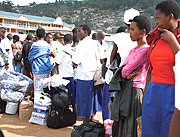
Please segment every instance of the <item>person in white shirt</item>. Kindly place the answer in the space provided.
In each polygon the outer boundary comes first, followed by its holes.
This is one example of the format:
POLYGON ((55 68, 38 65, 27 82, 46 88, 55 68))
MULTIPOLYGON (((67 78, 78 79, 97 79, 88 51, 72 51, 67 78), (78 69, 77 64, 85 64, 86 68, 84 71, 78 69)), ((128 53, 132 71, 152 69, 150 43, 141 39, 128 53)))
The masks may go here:
POLYGON ((130 50, 134 47, 137 46, 137 42, 133 42, 130 38, 129 29, 131 23, 130 20, 131 20, 136 16, 140 15, 140 12, 139 11, 132 8, 133 9, 130 9, 126 11, 125 10, 124 17, 124 22, 128 29, 128 31, 126 32, 121 33, 117 33, 114 37, 114 44, 110 59, 110 65, 113 61, 113 58, 116 53, 118 52, 121 58, 121 61, 120 66, 122 65, 128 55, 130 50))
POLYGON ((1 41, 4 39, 6 30, 5 29, 4 27, 0 27, 0 70, 4 69, 4 66, 6 70, 9 69, 9 64, 8 60, 9 58, 7 53, 6 55, 6 51, 5 48, 3 44, 1 44, 1 41))
MULTIPOLYGON (((105 75, 105 81, 102 94, 102 117, 104 122, 106 119, 110 119, 111 117, 111 113, 108 108, 108 103, 109 105, 110 98, 112 94, 112 93, 108 91, 109 87, 109 84, 113 76, 113 73, 109 68, 111 64, 110 63, 110 58, 113 46, 112 46, 108 49, 107 53, 107 57, 106 66, 108 69, 105 75)), ((128 28, 126 26, 122 26, 120 27, 119 27, 116 33, 121 33, 127 31, 126 29, 128 28)))
MULTIPOLYGON (((171 47, 175 55, 175 66, 173 67, 175 75, 175 108, 173 116, 171 120, 170 126, 169 129, 169 137, 180 137, 180 129, 179 131, 180 127, 180 98, 179 100, 180 94, 180 83, 179 85, 180 81, 180 47, 176 40, 171 40, 172 39, 173 34, 169 31, 164 29, 162 32, 162 35, 163 39, 167 41, 169 38, 169 41, 171 41, 171 47), (172 42, 173 41, 175 42, 172 42)), ((174 39, 175 39, 175 37, 173 38, 174 39)))
POLYGON ((54 54, 58 54, 58 53, 63 47, 63 46, 60 42, 60 34, 59 33, 55 33, 53 36, 53 41, 52 42, 56 47, 56 53, 54 54))
POLYGON ((71 102, 73 109, 74 113, 75 111, 75 91, 73 75, 73 71, 72 60, 73 50, 71 48, 72 39, 72 35, 70 34, 66 34, 64 37, 65 46, 59 51, 55 61, 59 68, 59 74, 62 78, 70 81, 70 82, 67 86, 68 92, 73 95, 71 97, 71 102))
POLYGON ((174 68, 175 76, 175 110, 173 116, 171 120, 171 122, 169 130, 169 137, 179 137, 180 135, 180 129, 179 131, 180 127, 180 98, 179 100, 180 94, 180 70, 179 72, 180 68, 180 52, 179 50, 177 54, 176 52, 175 59, 175 64, 174 68))
POLYGON ((97 57, 100 55, 98 55, 96 43, 94 42, 90 36, 91 32, 91 30, 89 26, 85 24, 79 26, 77 34, 79 39, 81 40, 77 46, 76 47, 76 51, 74 55, 72 56, 72 60, 75 68, 76 66, 77 68, 77 74, 76 93, 77 112, 77 116, 81 116, 86 118, 91 118, 92 114, 93 114, 94 96, 93 79, 95 72, 97 68, 97 57))
POLYGON ((10 43, 9 37, 13 38, 12 37, 12 34, 8 34, 7 37, 3 38, 1 41, 1 46, 3 46, 5 51, 8 56, 9 69, 7 69, 13 71, 14 70, 13 67, 12 62, 13 58, 13 54, 11 46, 11 41, 10 43))
POLYGON ((105 36, 104 32, 100 31, 97 33, 97 40, 101 40, 102 41, 102 45, 101 43, 99 47, 100 55, 101 62, 102 64, 107 57, 108 44, 106 43, 104 39, 105 37, 105 36))
POLYGON ((55 52, 56 54, 56 46, 53 42, 53 35, 51 33, 47 33, 46 36, 46 41, 50 46, 50 55, 51 55, 50 59, 53 64, 55 64, 55 59, 54 59, 56 55, 55 52))
MULTIPOLYGON (((58 54, 61 50, 62 50, 63 46, 60 42, 60 33, 55 33, 53 36, 53 41, 51 42, 53 46, 54 44, 55 48, 55 56, 54 61, 55 61, 58 54)), ((55 75, 59 74, 58 73, 58 68, 55 64, 55 66, 52 73, 55 75)))
MULTIPOLYGON (((80 40, 79 39, 77 35, 73 35, 73 39, 72 50, 75 52, 76 51, 76 47, 78 44, 80 40)), ((74 78, 73 76, 75 83, 76 86, 76 81, 77 77, 76 79, 77 72, 77 68, 75 68, 73 69, 74 73, 74 78)))

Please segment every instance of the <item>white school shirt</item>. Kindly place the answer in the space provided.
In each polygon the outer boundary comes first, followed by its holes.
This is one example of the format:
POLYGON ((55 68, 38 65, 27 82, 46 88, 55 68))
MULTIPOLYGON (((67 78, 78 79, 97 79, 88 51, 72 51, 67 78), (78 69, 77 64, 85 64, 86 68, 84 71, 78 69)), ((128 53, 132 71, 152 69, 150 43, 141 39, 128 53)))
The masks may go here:
POLYGON ((96 42, 98 49, 100 57, 100 59, 101 59, 107 58, 108 44, 104 41, 106 40, 102 40, 102 45, 100 44, 98 40, 93 40, 96 42))
POLYGON ((130 37, 130 35, 131 34, 127 33, 121 32, 123 33, 117 33, 114 37, 114 43, 117 45, 118 49, 118 53, 120 54, 121 60, 120 66, 121 66, 127 57, 129 53, 130 50, 136 46, 137 46, 137 42, 133 42, 130 37))
POLYGON ((58 64, 59 64, 59 75, 63 77, 73 77, 73 70, 72 61, 72 57, 73 51, 71 50, 71 46, 72 45, 68 44, 66 45, 61 49, 63 50, 59 50, 59 51, 56 58, 55 62, 58 64))
POLYGON ((100 54, 104 54, 102 52, 101 45, 98 40, 94 40, 97 46, 97 47, 99 54, 99 58, 102 59, 104 59, 100 57, 103 56, 100 54))
POLYGON ((92 80, 94 76, 97 66, 96 56, 98 61, 99 60, 101 59, 98 59, 99 55, 98 56, 98 51, 96 43, 91 37, 87 36, 81 41, 80 41, 76 47, 76 51, 74 55, 73 53, 72 60, 73 62, 78 65, 77 70, 77 79, 84 80, 92 80))
POLYGON ((10 40, 6 37, 7 38, 5 38, 2 40, 1 41, 2 47, 3 45, 5 50, 8 49, 9 49, 9 54, 6 52, 7 53, 9 58, 12 59, 13 59, 13 54, 10 40))
POLYGON ((52 41, 52 44, 55 45, 56 50, 54 51, 58 53, 60 51, 61 51, 64 46, 59 42, 57 41, 52 41))
MULTIPOLYGON (((58 44, 54 41, 51 42, 53 43, 49 44, 50 46, 50 52, 52 52, 56 53, 56 44, 58 44)), ((51 63, 53 63, 54 65, 55 61, 55 57, 50 56, 52 57, 50 57, 51 63)))
POLYGON ((4 50, 8 56, 9 69, 8 70, 14 71, 14 69, 12 64, 13 60, 12 62, 13 58, 13 54, 11 44, 11 42, 7 37, 2 40, 1 41, 1 45, 2 45, 4 50), (5 51, 8 49, 9 49, 9 55, 8 52, 5 51))
POLYGON ((101 50, 101 59, 107 58, 108 44, 104 41, 106 40, 102 40, 102 45, 100 46, 101 50))
POLYGON ((113 76, 113 73, 110 69, 109 71, 110 63, 110 58, 113 47, 112 45, 108 50, 107 53, 107 59, 106 66, 108 69, 105 75, 105 80, 107 84, 109 84, 113 76))
POLYGON ((175 74, 175 106, 180 112, 180 51, 178 51, 178 52, 175 56, 175 66, 173 67, 175 74))

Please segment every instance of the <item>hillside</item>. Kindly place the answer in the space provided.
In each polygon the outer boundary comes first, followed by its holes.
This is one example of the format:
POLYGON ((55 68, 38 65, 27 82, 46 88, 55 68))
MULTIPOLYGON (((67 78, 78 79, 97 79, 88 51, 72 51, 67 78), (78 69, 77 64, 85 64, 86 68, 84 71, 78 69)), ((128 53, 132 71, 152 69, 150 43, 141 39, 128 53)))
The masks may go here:
MULTIPOLYGON (((130 8, 134 8, 140 10, 141 14, 147 16, 151 21, 154 28, 155 26, 154 12, 155 6, 162 0, 102 0, 95 0, 75 1, 67 1, 55 0, 57 1, 53 3, 41 4, 32 3, 28 6, 13 6, 12 2, 4 2, 8 7, 12 7, 12 11, 21 13, 26 14, 41 16, 46 16, 55 18, 59 16, 61 17, 64 22, 71 24, 75 24, 77 28, 80 24, 88 23, 87 24, 91 26, 92 29, 97 30, 103 30, 107 32, 111 33, 115 32, 115 30, 111 31, 112 30, 108 31, 108 27, 125 25, 123 23, 123 15, 124 11, 130 8)), ((0 6, 0 10, 4 10, 7 11, 6 8, 2 9, 1 6, 2 8, 1 2, 0 6)), ((180 4, 180 0, 176 1, 180 4)))

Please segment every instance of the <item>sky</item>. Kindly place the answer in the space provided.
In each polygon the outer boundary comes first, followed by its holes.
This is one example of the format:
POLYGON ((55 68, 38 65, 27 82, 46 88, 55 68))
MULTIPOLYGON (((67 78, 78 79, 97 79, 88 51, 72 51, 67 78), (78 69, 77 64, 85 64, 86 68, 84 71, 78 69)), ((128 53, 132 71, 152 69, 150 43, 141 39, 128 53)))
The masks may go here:
MULTIPOLYGON (((35 2, 37 4, 42 3, 55 2, 55 0, 10 0, 8 1, 12 1, 14 5, 24 6, 25 5, 29 5, 29 3, 31 3, 35 2)), ((5 0, 0 0, 0 2, 7 1, 5 0)))

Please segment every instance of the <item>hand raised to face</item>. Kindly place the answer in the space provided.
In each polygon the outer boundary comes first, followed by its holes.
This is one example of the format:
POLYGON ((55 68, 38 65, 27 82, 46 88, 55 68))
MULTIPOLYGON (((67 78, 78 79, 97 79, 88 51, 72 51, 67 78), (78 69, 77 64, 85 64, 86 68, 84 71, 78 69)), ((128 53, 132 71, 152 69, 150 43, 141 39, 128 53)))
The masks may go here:
POLYGON ((167 41, 168 42, 172 42, 170 41, 176 40, 176 39, 173 33, 170 31, 166 29, 158 28, 158 29, 161 33, 160 37, 162 37, 160 38, 167 41))

